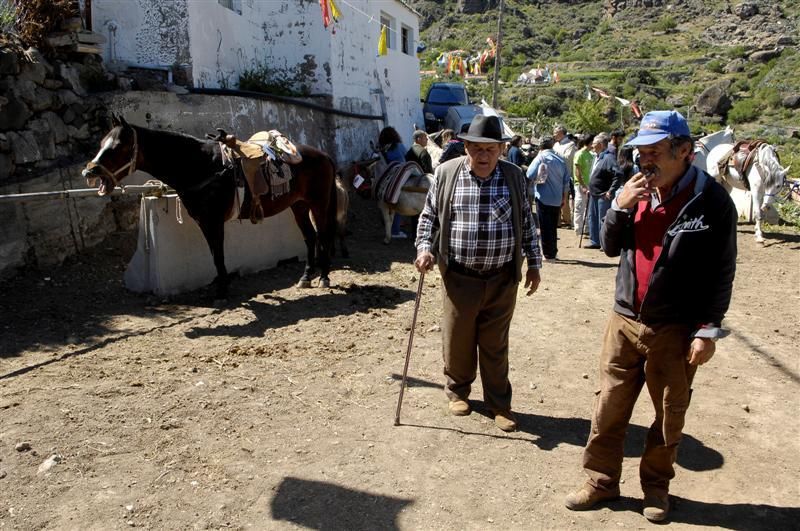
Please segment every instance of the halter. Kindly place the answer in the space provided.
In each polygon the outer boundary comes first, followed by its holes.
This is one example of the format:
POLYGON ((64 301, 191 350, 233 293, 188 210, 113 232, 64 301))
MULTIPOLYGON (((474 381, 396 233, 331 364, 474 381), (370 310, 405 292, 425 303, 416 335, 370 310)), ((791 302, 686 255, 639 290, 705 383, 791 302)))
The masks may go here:
POLYGON ((133 137, 133 141, 132 156, 129 162, 122 166, 114 172, 112 172, 102 164, 91 162, 86 166, 91 169, 98 168, 102 170, 106 176, 112 181, 115 187, 120 187, 117 176, 127 169, 129 170, 125 177, 129 176, 136 171, 136 162, 138 155, 138 139, 136 130, 132 127, 133 137))

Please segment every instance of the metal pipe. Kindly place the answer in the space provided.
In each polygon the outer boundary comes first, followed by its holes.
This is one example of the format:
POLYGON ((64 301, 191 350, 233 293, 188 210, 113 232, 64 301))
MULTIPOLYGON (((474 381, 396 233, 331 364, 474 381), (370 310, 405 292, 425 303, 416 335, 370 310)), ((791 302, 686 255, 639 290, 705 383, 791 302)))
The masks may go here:
MULTIPOLYGON (((38 192, 0 195, 0 203, 7 202, 23 202, 50 199, 56 199, 72 197, 77 197, 96 196, 98 188, 87 188, 85 189, 75 189, 56 191, 38 192)), ((110 195, 124 195, 134 193, 143 193, 153 191, 160 191, 164 194, 171 193, 175 191, 163 184, 145 184, 143 185, 130 185, 114 188, 110 195)))

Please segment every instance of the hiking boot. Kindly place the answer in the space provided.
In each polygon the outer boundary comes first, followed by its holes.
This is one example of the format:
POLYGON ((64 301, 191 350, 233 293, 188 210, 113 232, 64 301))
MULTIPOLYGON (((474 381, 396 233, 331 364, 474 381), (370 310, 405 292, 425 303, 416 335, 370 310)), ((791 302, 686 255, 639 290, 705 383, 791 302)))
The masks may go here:
POLYGON ((645 494, 643 502, 643 514, 650 522, 659 522, 663 521, 667 518, 670 506, 668 495, 661 495, 652 493, 650 494, 645 494))
POLYGON ((495 416, 494 420, 497 427, 501 430, 505 432, 511 432, 515 431, 517 427, 517 423, 515 418, 513 414, 509 411, 498 411, 500 412, 495 412, 495 416))
POLYGON ((609 490, 597 489, 589 485, 584 485, 581 489, 568 494, 565 499, 565 505, 569 510, 578 511, 588 510, 594 507, 597 503, 617 499, 620 495, 619 486, 609 490))
POLYGON ((471 408, 468 402, 464 400, 456 398, 449 401, 449 410, 452 415, 457 416, 468 416, 471 412, 471 408))

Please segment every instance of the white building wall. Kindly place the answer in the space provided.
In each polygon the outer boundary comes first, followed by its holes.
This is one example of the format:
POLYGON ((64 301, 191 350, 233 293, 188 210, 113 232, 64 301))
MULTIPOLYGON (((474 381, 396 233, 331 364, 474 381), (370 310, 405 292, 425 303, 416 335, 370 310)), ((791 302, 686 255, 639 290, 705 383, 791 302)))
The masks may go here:
MULTIPOLYGON (((92 0, 93 27, 110 37, 104 52, 105 60, 153 66, 185 66, 195 87, 237 89, 240 73, 263 66, 277 78, 287 81, 295 91, 306 90, 312 94, 330 96, 330 104, 334 109, 368 115, 386 115, 386 124, 397 128, 405 144, 410 147, 414 123, 422 124, 421 105, 419 101, 419 62, 415 54, 419 31, 417 15, 400 0, 349 0, 337 3, 342 15, 332 28, 323 28, 319 2, 304 0, 232 0, 233 10, 213 0, 92 0), (382 12, 392 20, 391 47, 385 57, 377 54, 382 12), (405 25, 410 31, 409 54, 401 52, 401 30, 405 25)), ((342 158, 356 158, 366 146, 365 138, 375 139, 383 123, 366 120, 353 129, 353 120, 338 120, 336 129, 328 133, 344 146, 336 150, 342 158)))

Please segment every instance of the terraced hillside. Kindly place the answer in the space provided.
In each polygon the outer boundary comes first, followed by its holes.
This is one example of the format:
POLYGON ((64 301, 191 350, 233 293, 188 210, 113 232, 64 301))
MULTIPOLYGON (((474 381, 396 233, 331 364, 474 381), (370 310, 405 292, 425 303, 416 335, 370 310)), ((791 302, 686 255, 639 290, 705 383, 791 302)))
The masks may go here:
MULTIPOLYGON (((741 135, 765 137, 783 146, 791 159, 800 144, 800 61, 798 32, 800 5, 791 0, 730 2, 711 0, 673 0, 539 1, 505 0, 498 105, 513 115, 524 117, 534 128, 545 130, 555 121, 565 121, 574 128, 590 129, 634 122, 632 114, 613 99, 586 102, 587 85, 601 88, 609 94, 638 102, 643 111, 655 108, 676 108, 687 114, 696 133, 731 123, 741 135), (561 83, 543 86, 516 84, 519 74, 539 65, 558 69, 561 83)), ((498 0, 450 0, 439 2, 420 0, 409 2, 423 15, 421 39, 428 45, 422 57, 422 70, 434 70, 436 57, 443 51, 461 49, 478 52, 486 47, 486 37, 497 35, 498 0)), ((491 65, 486 76, 467 80, 472 96, 491 99, 493 75, 491 65)))

